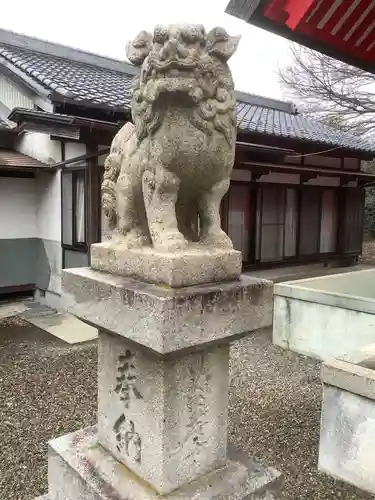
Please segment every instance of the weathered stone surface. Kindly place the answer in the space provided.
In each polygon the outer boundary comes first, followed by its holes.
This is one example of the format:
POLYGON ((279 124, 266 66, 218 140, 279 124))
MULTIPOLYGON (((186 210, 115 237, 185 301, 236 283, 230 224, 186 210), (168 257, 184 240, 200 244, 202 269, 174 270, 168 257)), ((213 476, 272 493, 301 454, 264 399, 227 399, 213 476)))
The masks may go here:
POLYGON ((197 347, 214 342, 231 341, 236 336, 272 324, 272 283, 242 275, 239 280, 213 285, 204 285, 179 289, 172 289, 139 282, 131 279, 92 270, 88 268, 71 269, 62 272, 63 290, 62 301, 69 312, 101 329, 110 331, 162 354, 166 354, 187 348, 197 347))
MULTIPOLYGON (((127 468, 115 459, 103 448, 97 444, 96 429, 91 428, 53 440, 49 444, 49 500, 157 500, 161 497, 148 484, 141 480, 127 468)), ((224 467, 214 471, 197 480, 164 496, 165 500, 186 500, 190 499, 203 500, 276 500, 280 486, 280 474, 272 468, 265 468, 244 455, 234 452, 224 467)))
POLYGON ((161 493, 167 493, 221 466, 226 464, 229 352, 228 344, 181 357, 164 359, 151 355, 149 351, 136 349, 120 336, 99 332, 98 441, 131 470, 161 493))
POLYGON ((354 364, 341 360, 332 360, 322 365, 321 374, 322 382, 328 385, 334 386, 349 392, 363 396, 367 398, 375 400, 375 371, 362 366, 358 366, 354 364))
POLYGON ((319 470, 371 493, 375 493, 375 453, 374 449, 375 435, 375 401, 356 394, 351 393, 339 388, 324 384, 323 389, 323 399, 319 453, 319 470))
POLYGON ((169 253, 157 251, 151 247, 127 249, 120 243, 110 242, 95 244, 91 246, 91 267, 97 270, 119 275, 131 277, 146 282, 161 284, 165 284, 173 288, 189 286, 198 284, 232 280, 236 279, 240 276, 242 268, 242 254, 232 249, 209 247, 202 245, 192 245, 184 251, 169 253))
POLYGON ((223 28, 215 28, 207 34, 202 25, 177 25, 156 26, 153 35, 143 31, 127 49, 128 58, 141 70, 134 87, 132 105, 133 124, 127 123, 114 138, 109 156, 106 161, 103 185, 103 208, 123 248, 130 248, 148 245, 167 251, 184 250, 191 242, 198 241, 203 245, 232 248, 231 239, 220 229, 220 202, 229 187, 235 152, 236 128, 234 82, 227 62, 237 49, 239 37, 230 37, 223 28))

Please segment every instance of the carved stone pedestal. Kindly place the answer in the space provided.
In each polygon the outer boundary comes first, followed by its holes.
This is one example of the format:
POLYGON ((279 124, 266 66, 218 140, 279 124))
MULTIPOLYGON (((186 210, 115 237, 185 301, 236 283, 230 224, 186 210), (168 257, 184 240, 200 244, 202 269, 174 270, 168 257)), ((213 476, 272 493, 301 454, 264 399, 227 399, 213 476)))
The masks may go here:
POLYGON ((112 241, 91 245, 91 267, 97 270, 128 277, 132 277, 144 282, 164 284, 174 288, 190 286, 205 283, 219 282, 237 279, 240 275, 242 267, 242 254, 234 249, 226 248, 218 248, 197 244, 190 244, 188 249, 171 253, 158 251, 151 247, 145 247, 130 249, 124 248, 120 241, 112 241))
POLYGON ((53 440, 49 445, 49 500, 127 500, 153 500, 162 497, 168 499, 273 499, 280 485, 279 473, 273 469, 260 466, 251 459, 227 450, 227 433, 229 342, 234 338, 256 328, 270 325, 272 318, 272 283, 244 277, 233 282, 174 290, 88 269, 77 269, 63 272, 63 299, 69 311, 99 328, 98 395, 98 426, 53 440))

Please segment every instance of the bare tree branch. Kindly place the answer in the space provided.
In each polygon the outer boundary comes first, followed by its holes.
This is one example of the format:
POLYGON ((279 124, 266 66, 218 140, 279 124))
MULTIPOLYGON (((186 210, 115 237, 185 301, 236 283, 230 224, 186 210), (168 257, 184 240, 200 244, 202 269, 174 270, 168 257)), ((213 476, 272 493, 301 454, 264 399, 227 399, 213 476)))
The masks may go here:
POLYGON ((341 129, 350 130, 359 134, 369 134, 375 131, 375 76, 364 71, 304 47, 293 45, 291 50, 293 59, 291 65, 279 70, 279 77, 282 85, 288 96, 296 100, 301 110, 308 114, 318 118, 322 121, 341 129))

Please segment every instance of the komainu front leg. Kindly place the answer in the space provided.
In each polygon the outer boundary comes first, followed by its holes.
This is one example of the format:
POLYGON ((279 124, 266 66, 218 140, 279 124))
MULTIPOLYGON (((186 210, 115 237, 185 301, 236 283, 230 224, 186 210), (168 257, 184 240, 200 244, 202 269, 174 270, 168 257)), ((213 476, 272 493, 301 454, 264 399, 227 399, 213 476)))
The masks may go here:
POLYGON ((187 246, 187 242, 178 229, 176 214, 176 204, 178 196, 180 181, 178 177, 167 169, 160 165, 155 165, 153 171, 146 171, 143 175, 143 194, 150 234, 155 248, 167 251, 171 251, 182 250, 187 246))
POLYGON ((220 206, 222 198, 229 189, 230 179, 226 179, 216 184, 208 191, 203 192, 199 205, 200 227, 200 242, 205 245, 209 245, 224 248, 233 248, 233 245, 230 239, 225 232, 221 229, 220 206))

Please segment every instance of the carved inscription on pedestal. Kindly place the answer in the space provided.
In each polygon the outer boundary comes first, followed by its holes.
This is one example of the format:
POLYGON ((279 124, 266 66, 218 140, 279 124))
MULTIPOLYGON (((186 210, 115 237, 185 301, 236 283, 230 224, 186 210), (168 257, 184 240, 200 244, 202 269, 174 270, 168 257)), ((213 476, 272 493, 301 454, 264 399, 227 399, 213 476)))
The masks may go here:
POLYGON ((118 418, 113 426, 113 430, 116 436, 117 445, 116 446, 119 452, 124 451, 128 457, 138 463, 141 463, 141 448, 142 438, 136 430, 134 422, 126 416, 126 412, 130 407, 133 399, 140 400, 144 398, 136 386, 137 376, 135 361, 135 356, 128 348, 124 355, 120 355, 118 359, 115 392, 120 395, 120 399, 124 404, 124 412, 118 418))
POLYGON ((125 408, 129 408, 130 402, 132 397, 135 397, 137 399, 142 399, 142 396, 136 386, 136 378, 137 378, 135 366, 134 354, 130 350, 126 350, 125 355, 119 356, 116 381, 115 392, 120 394, 120 399, 125 403, 125 408))
POLYGON ((133 421, 127 420, 125 415, 123 413, 116 421, 113 427, 113 429, 116 435, 117 446, 116 446, 119 452, 124 450, 127 455, 133 460, 141 464, 141 438, 139 434, 135 431, 135 426, 133 421))
POLYGON ((209 403, 207 398, 210 388, 209 382, 211 377, 206 365, 205 354, 200 354, 198 366, 187 366, 189 384, 187 390, 187 396, 185 434, 183 439, 175 449, 171 453, 172 456, 183 456, 187 459, 192 459, 194 462, 199 460, 199 456, 203 448, 208 442, 205 437, 210 434, 207 428, 209 424, 209 403), (182 451, 186 448, 186 454, 182 451))

